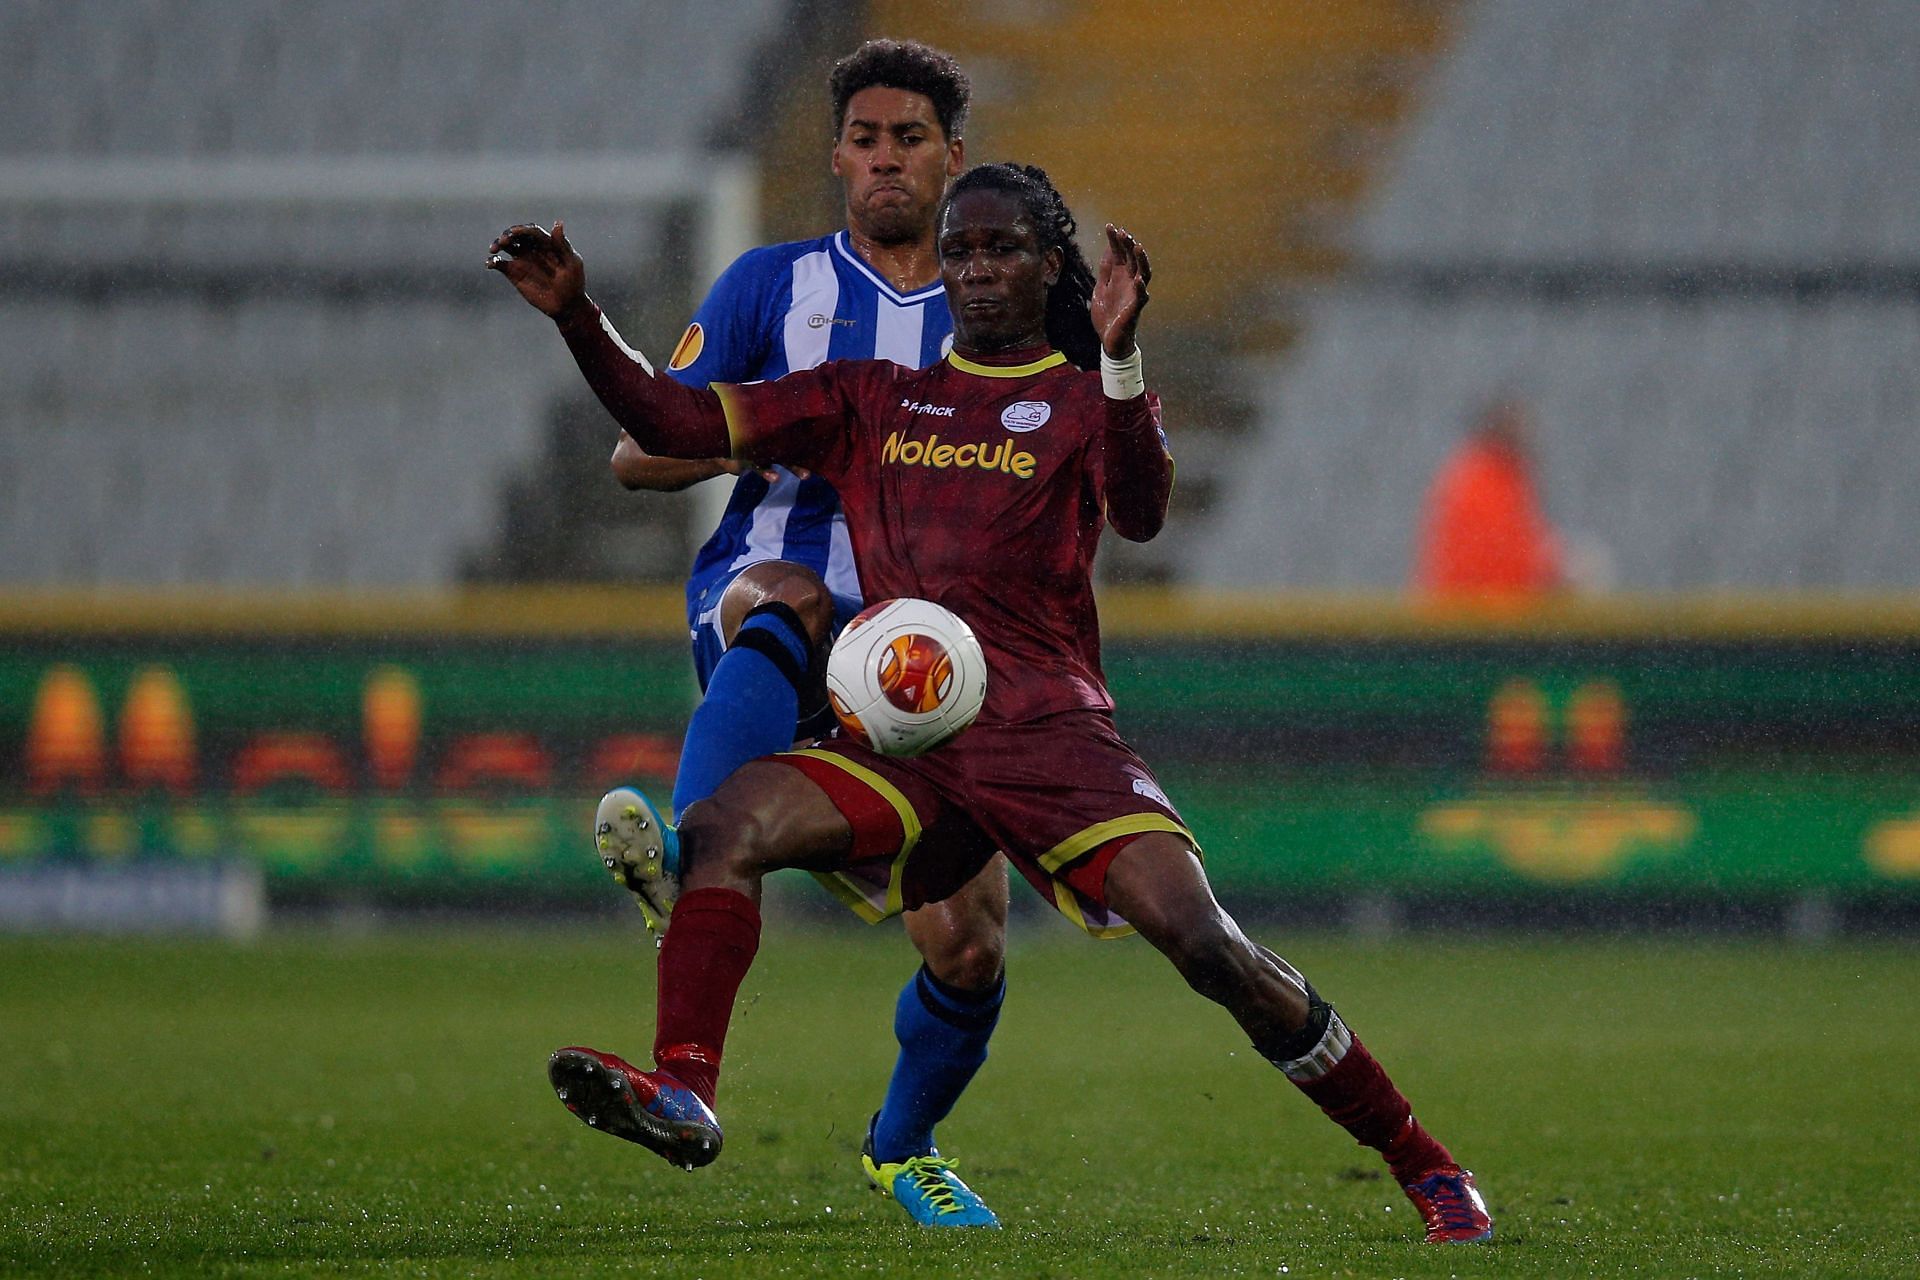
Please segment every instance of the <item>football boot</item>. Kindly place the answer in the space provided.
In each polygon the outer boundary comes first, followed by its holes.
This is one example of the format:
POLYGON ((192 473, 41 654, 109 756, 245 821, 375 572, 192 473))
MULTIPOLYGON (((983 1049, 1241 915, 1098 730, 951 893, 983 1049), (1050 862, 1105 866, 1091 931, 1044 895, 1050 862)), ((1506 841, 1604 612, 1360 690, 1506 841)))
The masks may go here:
POLYGON ((662 937, 679 892, 680 850, 677 830, 665 822, 652 802, 637 788, 625 786, 608 791, 600 800, 596 810, 594 839, 596 852, 615 880, 633 895, 656 942, 662 937))
POLYGON ((954 1160, 940 1157, 936 1149, 895 1163, 881 1163, 875 1160, 873 1137, 877 1114, 870 1123, 862 1149, 862 1165, 869 1184, 875 1191, 891 1195, 915 1221, 925 1226, 1000 1228, 1000 1222, 978 1195, 957 1176, 954 1160))
POLYGON ((720 1153, 723 1138, 716 1115, 691 1089, 664 1070, 642 1071, 616 1056, 579 1045, 558 1049, 549 1059, 548 1076, 557 1096, 566 1108, 590 1127, 641 1145, 687 1171, 711 1163, 720 1153))
POLYGON ((1426 1228, 1425 1241, 1429 1243, 1472 1243, 1490 1240, 1493 1235, 1493 1224, 1471 1172, 1450 1163, 1433 1171, 1418 1181, 1404 1185, 1402 1189, 1420 1213, 1426 1228))

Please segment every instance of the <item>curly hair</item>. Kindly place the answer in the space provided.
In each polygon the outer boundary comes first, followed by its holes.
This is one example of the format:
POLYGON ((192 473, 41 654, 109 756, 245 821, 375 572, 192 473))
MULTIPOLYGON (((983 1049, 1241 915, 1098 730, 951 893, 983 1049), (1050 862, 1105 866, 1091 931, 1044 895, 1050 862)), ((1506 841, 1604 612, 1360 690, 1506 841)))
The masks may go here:
POLYGON ((941 218, 955 199, 970 190, 983 189, 1005 193, 1016 199, 1035 226, 1043 247, 1061 250, 1063 261, 1060 277, 1048 290, 1045 323, 1047 342, 1082 370, 1098 369, 1101 344, 1090 313, 1095 278, 1076 241, 1077 222, 1044 170, 1036 166, 998 163, 978 166, 966 172, 950 186, 940 211, 941 218))
POLYGON ((829 80, 835 138, 843 129, 848 104, 853 96, 866 88, 880 86, 925 95, 932 104, 942 131, 949 143, 962 137, 970 104, 971 84, 968 76, 952 55, 914 40, 871 39, 835 63, 829 80))

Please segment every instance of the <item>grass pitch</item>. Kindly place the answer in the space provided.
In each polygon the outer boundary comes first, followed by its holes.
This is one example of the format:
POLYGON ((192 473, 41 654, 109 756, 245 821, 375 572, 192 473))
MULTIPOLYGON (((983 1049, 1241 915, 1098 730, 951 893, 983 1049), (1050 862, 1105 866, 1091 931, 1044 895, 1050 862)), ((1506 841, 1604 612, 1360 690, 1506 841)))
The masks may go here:
POLYGON ((1143 943, 1089 943, 1049 920, 1017 921, 1010 996, 991 1062, 940 1137, 1009 1228, 1001 1233, 924 1232, 861 1183, 856 1145, 891 1061, 891 999, 913 963, 897 928, 773 931, 744 993, 721 1100, 729 1144, 718 1165, 691 1175, 581 1126, 549 1096, 542 1065, 552 1047, 581 1040, 643 1058, 651 1031, 652 949, 632 930, 276 935, 259 944, 0 940, 0 1274, 572 1274, 619 1272, 710 1277, 871 1273, 1050 1275, 1913 1275, 1920 1267, 1920 1202, 1912 1192, 1910 1124, 1920 1109, 1920 954, 1909 944, 1844 944, 1814 951, 1761 941, 1400 941, 1366 947, 1333 936, 1269 937, 1339 1003, 1437 1132, 1480 1175, 1500 1233, 1490 1248, 1419 1246, 1410 1208, 1380 1170, 1247 1049, 1225 1015, 1193 998, 1143 943))

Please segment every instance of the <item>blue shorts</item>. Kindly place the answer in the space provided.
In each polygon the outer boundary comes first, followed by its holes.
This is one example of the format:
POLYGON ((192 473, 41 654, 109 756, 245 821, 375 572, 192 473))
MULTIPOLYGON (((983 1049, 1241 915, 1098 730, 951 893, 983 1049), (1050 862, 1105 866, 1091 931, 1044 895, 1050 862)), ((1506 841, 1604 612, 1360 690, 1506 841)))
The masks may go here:
MULTIPOLYGON (((693 661, 699 686, 704 695, 713 672, 726 648, 720 617, 722 600, 727 589, 748 566, 742 566, 728 571, 714 580, 698 598, 689 601, 688 618, 693 661)), ((864 606, 859 598, 837 594, 832 595, 834 610, 831 636, 836 637, 844 627, 864 606)))

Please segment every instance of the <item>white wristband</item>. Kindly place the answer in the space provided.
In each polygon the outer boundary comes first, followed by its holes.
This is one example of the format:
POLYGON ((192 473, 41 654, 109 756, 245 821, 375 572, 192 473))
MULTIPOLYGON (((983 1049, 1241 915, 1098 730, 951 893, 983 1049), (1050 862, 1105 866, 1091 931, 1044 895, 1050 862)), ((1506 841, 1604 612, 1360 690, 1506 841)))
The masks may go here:
POLYGON ((1145 393, 1140 347, 1136 343, 1132 354, 1123 360, 1115 360, 1102 349, 1100 357, 1101 375, 1105 396, 1117 400, 1130 400, 1145 393))

